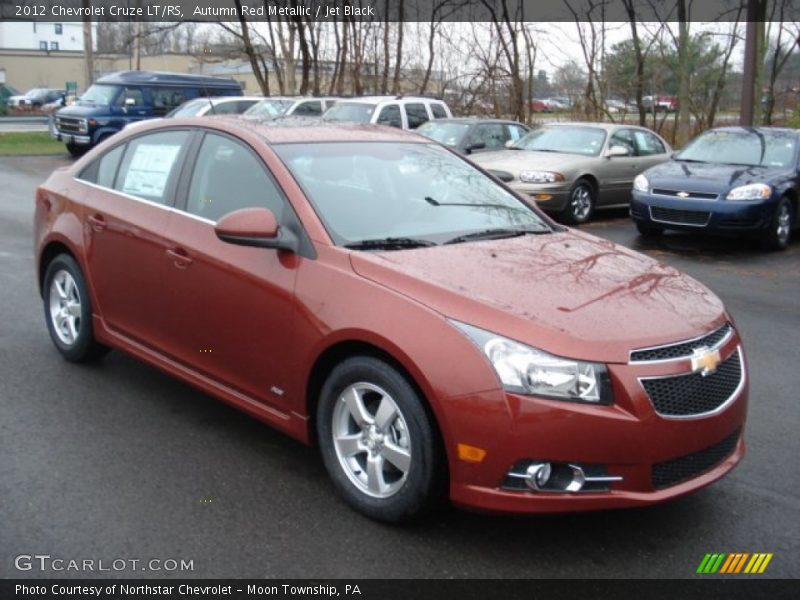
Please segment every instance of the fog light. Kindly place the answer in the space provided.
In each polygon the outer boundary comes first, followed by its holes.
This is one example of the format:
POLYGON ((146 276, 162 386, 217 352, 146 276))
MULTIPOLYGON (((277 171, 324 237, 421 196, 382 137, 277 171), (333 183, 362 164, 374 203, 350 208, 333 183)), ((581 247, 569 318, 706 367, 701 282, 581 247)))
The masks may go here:
POLYGON ((544 488, 549 480, 552 472, 552 468, 550 463, 532 463, 526 470, 526 474, 527 476, 525 480, 526 485, 532 489, 538 491, 544 488))
POLYGON ((533 195, 536 201, 546 201, 552 199, 552 195, 549 194, 537 193, 533 195))

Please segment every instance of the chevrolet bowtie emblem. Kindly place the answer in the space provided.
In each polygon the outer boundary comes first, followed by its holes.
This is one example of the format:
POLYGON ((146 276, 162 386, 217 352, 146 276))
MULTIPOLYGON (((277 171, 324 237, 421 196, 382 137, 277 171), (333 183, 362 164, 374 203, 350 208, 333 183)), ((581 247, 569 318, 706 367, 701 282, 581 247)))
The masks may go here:
POLYGON ((721 358, 719 350, 711 350, 706 347, 701 347, 695 349, 691 357, 692 372, 699 372, 704 377, 715 372, 721 362, 721 358))
POLYGON ((689 197, 689 193, 687 192, 681 191, 676 194, 676 195, 681 198, 685 198, 689 197))

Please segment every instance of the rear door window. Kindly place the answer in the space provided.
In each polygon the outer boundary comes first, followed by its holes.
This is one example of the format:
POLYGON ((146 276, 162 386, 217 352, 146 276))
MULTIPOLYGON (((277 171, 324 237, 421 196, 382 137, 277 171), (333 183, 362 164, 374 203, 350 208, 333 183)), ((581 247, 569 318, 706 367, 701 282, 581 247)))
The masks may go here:
POLYGON ((421 103, 410 103, 405 105, 406 114, 409 128, 414 129, 421 125, 429 120, 429 117, 425 105, 421 103))
POLYGON ((432 103, 430 106, 432 114, 434 119, 449 118, 444 108, 441 104, 436 103, 432 103))
POLYGON ((648 132, 635 130, 633 134, 639 156, 647 156, 657 154, 662 154, 666 152, 666 150, 662 142, 654 135, 648 132))
POLYGON ((140 136, 129 142, 116 178, 114 189, 158 204, 170 204, 175 184, 182 151, 186 146, 190 135, 189 131, 168 131, 140 136))
POLYGON ((391 104, 383 107, 378 117, 377 124, 379 124, 402 128, 402 118, 399 105, 395 104, 391 104))
POLYGON ((308 101, 302 103, 298 105, 293 114, 299 116, 318 116, 322 114, 322 106, 320 101, 308 101))
POLYGON ((189 99, 184 89, 168 88, 151 88, 150 91, 153 108, 153 113, 158 116, 163 116, 189 99))

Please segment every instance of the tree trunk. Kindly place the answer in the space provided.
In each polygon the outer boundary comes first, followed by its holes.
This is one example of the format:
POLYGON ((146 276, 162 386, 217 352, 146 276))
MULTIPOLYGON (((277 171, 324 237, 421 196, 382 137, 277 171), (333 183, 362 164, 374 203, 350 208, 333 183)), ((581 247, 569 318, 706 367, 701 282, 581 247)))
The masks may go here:
POLYGON ((400 93, 400 81, 402 61, 404 24, 403 22, 404 14, 404 0, 399 0, 398 5, 397 38, 395 62, 395 66, 392 87, 392 93, 396 94, 400 93))
MULTIPOLYGON (((688 71, 689 57, 689 25, 686 7, 686 0, 678 0, 678 68, 679 74, 678 97, 678 118, 676 134, 676 146, 681 147, 688 142, 691 136, 690 91, 690 75, 688 71)), ((657 103, 657 95, 653 103, 657 103)))
POLYGON ((642 49, 641 41, 638 34, 637 21, 636 13, 633 0, 622 0, 627 13, 630 27, 636 62, 634 80, 634 92, 640 126, 646 126, 646 111, 643 104, 644 86, 644 74, 645 58, 642 49))
MULTIPOLYGON (((83 40, 85 60, 85 89, 91 86, 94 80, 93 47, 92 24, 90 17, 84 17, 83 26, 83 40)), ((88 13, 91 4, 90 0, 83 0, 83 6, 88 13)))

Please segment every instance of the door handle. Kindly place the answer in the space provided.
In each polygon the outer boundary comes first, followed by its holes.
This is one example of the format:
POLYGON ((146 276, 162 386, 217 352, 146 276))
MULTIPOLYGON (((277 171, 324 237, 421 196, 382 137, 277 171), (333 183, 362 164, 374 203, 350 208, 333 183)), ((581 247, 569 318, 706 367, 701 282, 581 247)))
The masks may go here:
POLYGON ((106 229, 108 225, 103 216, 99 214, 91 215, 87 218, 93 230, 98 232, 102 231, 106 229))
POLYGON ((184 269, 188 267, 193 261, 184 250, 179 248, 173 249, 167 249, 166 252, 167 254, 173 261, 174 266, 180 269, 184 269))

